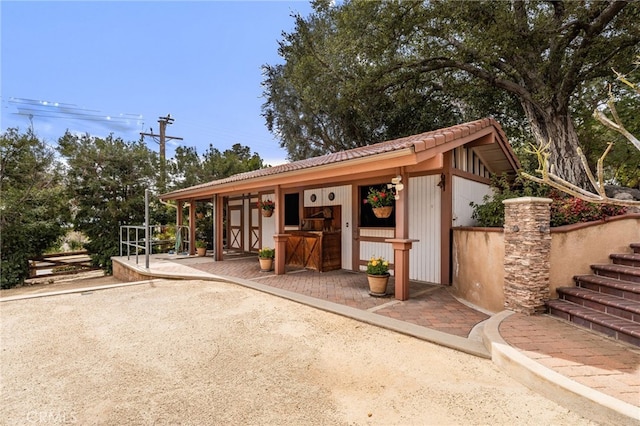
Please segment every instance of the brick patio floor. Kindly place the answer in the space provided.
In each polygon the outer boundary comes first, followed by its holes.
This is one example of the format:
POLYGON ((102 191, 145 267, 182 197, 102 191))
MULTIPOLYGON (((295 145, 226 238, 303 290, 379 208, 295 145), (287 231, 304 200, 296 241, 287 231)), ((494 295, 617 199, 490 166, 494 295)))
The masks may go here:
POLYGON ((462 337, 467 337, 475 325, 489 318, 486 314, 473 309, 461 303, 452 296, 449 287, 445 286, 410 282, 410 300, 400 302, 394 298, 394 281, 391 277, 387 290, 387 297, 373 297, 369 295, 366 274, 342 270, 323 272, 308 270, 288 270, 286 274, 277 276, 272 272, 268 273, 260 272, 257 259, 253 257, 240 257, 222 262, 212 262, 192 263, 188 266, 213 274, 229 276, 252 280, 274 287, 348 306, 359 309, 371 311, 375 313, 462 337))

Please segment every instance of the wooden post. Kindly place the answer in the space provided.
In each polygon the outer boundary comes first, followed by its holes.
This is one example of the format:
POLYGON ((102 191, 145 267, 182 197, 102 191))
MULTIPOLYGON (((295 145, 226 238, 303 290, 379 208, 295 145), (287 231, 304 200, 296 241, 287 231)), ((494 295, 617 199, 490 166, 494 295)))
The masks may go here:
POLYGON ((419 240, 407 239, 388 239, 384 241, 391 243, 394 250, 394 266, 395 288, 395 299, 403 301, 409 299, 409 254, 412 247, 412 243, 419 240))
POLYGON ((223 223, 224 205, 225 197, 220 195, 216 195, 215 210, 214 218, 215 222, 215 246, 214 259, 217 261, 223 261, 223 244, 224 230, 223 223))
POLYGON ((403 187, 402 191, 398 192, 399 198, 395 203, 396 211, 396 227, 395 238, 391 239, 387 239, 384 241, 391 243, 394 253, 395 299, 403 301, 409 299, 409 271, 410 250, 412 247, 412 243, 419 240, 409 239, 408 207, 410 201, 408 197, 409 179, 406 173, 401 172, 402 182, 403 187))
POLYGON ((285 274, 286 247, 289 234, 274 234, 275 246, 275 275, 281 275, 285 274))
POLYGON ((191 199, 189 202, 189 255, 195 255, 196 251, 195 249, 196 231, 196 217, 195 200, 191 199))

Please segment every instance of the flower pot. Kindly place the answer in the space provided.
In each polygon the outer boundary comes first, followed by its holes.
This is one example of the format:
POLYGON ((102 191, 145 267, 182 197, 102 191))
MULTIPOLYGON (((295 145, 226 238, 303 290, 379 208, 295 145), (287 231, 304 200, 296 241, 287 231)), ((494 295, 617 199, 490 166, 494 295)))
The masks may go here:
POLYGON ((386 206, 384 207, 378 207, 372 208, 374 215, 378 218, 388 218, 391 214, 393 210, 393 206, 386 206))
POLYGON ((197 256, 206 256, 207 247, 198 247, 196 248, 197 256))
POLYGON ((273 258, 259 258, 260 268, 261 268, 261 272, 268 272, 272 270, 273 268, 273 258))
POLYGON ((379 275, 375 275, 367 274, 368 279, 370 291, 370 295, 375 296, 382 296, 386 295, 386 291, 389 278, 390 274, 379 275))
POLYGON ((262 210, 262 215, 265 217, 271 217, 273 213, 273 210, 263 209, 262 210))

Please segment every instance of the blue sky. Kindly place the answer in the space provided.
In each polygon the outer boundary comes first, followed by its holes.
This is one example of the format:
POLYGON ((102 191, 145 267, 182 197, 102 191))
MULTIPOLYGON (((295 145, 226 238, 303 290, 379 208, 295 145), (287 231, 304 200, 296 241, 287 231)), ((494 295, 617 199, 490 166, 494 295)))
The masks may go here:
MULTIPOLYGON (((167 157, 172 156, 175 143, 196 147, 201 155, 210 144, 222 151, 237 143, 248 146, 269 164, 284 162, 287 153, 267 130, 260 111, 263 102, 261 65, 281 63, 277 50, 282 31, 293 31, 294 21, 290 14, 296 12, 306 17, 312 10, 308 1, 144 1, 140 2, 116 1, 99 2, 89 1, 2 1, 0 5, 1 49, 1 131, 10 127, 29 128, 31 115, 36 133, 53 146, 66 130, 100 136, 112 133, 126 140, 138 140, 140 131, 158 133, 158 117, 170 114, 175 120, 167 129, 167 135, 183 137, 183 141, 168 142, 167 157)), ((157 144, 147 137, 148 146, 157 151, 157 144)))

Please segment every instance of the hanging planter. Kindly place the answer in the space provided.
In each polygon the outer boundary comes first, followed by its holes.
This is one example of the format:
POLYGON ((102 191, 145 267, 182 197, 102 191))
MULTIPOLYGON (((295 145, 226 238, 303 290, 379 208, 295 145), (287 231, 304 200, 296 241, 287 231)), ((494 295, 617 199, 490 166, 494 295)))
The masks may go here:
POLYGON ((263 217, 271 217, 275 208, 275 202, 271 200, 265 200, 263 201, 258 201, 257 205, 260 210, 263 217))
POLYGON ((383 219, 390 217, 393 211, 394 202, 396 197, 393 190, 381 186, 379 187, 370 187, 366 199, 363 200, 364 204, 370 205, 376 218, 383 219))
POLYGON ((374 215, 378 218, 382 219, 387 218, 392 214, 393 210, 393 206, 387 206, 383 207, 376 207, 372 208, 374 215))

